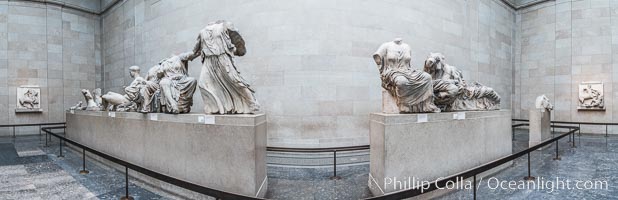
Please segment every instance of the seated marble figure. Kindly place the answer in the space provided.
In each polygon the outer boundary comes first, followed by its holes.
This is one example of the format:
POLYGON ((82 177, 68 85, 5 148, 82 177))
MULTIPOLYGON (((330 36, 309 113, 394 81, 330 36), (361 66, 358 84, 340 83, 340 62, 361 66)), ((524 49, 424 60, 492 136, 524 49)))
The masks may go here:
POLYGON ((375 62, 378 66, 382 82, 382 86, 395 100, 400 113, 412 113, 435 112, 440 112, 440 109, 434 104, 433 87, 431 75, 421 70, 413 69, 410 63, 411 59, 411 50, 408 44, 402 42, 399 37, 393 41, 384 43, 380 46, 373 56, 375 62))
POLYGON ((159 64, 150 69, 148 73, 147 78, 142 88, 140 88, 140 93, 144 98, 140 112, 162 112, 175 114, 182 113, 190 113, 193 102, 193 95, 196 89, 197 83, 196 79, 188 76, 188 62, 196 57, 192 51, 178 55, 174 55, 168 58, 161 60, 159 64))
POLYGON ((148 70, 144 84, 140 89, 139 92, 141 99, 141 103, 142 105, 140 110, 139 108, 139 112, 145 113, 154 112, 161 112, 160 105, 160 85, 159 87, 160 78, 159 77, 160 65, 155 65, 148 70))
POLYGON ((476 82, 469 84, 463 78, 462 72, 454 66, 448 65, 445 61, 445 57, 440 53, 430 53, 425 62, 424 71, 430 74, 433 80, 433 89, 435 97, 435 103, 443 111, 464 111, 487 110, 495 110, 500 109, 500 95, 491 88, 476 82))

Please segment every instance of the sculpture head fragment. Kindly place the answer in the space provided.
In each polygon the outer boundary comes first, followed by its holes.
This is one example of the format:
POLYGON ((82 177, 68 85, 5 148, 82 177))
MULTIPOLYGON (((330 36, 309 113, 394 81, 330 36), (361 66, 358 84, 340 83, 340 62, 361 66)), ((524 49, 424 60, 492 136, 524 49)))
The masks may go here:
POLYGON ((90 91, 86 89, 82 89, 81 91, 83 95, 87 102, 88 101, 93 99, 93 97, 90 91))
POLYGON ((535 108, 540 109, 542 109, 542 111, 546 110, 550 111, 553 110, 553 106, 550 102, 548 98, 544 95, 541 95, 536 98, 535 104, 535 108))

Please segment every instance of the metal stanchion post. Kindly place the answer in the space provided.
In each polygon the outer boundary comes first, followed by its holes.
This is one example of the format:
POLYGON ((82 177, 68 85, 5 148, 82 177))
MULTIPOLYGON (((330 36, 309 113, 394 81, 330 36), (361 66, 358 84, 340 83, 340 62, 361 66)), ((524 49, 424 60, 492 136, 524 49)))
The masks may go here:
POLYGON ((129 196, 129 183, 128 178, 129 180, 128 173, 128 169, 125 165, 125 196, 120 199, 123 200, 133 200, 133 197, 129 196))
POLYGON ((608 137, 608 127, 606 123, 605 128, 606 128, 605 131, 605 137, 608 137))
POLYGON ((86 160, 85 162, 86 157, 85 153, 85 149, 82 149, 82 159, 83 157, 82 161, 83 163, 82 167, 83 167, 81 171, 78 172, 83 175, 88 174, 90 173, 88 172, 90 171, 86 170, 86 160))
POLYGON ((334 150, 333 153, 333 164, 334 162, 333 167, 334 173, 332 177, 329 178, 332 180, 338 180, 342 178, 338 176, 337 175, 337 163, 336 159, 337 155, 337 150, 334 150))
POLYGON ((524 177, 524 180, 531 181, 535 180, 535 177, 531 176, 530 158, 530 154, 528 151, 527 155, 528 163, 528 176, 524 177))
POLYGON ((572 148, 576 148, 575 141, 575 131, 573 131, 571 135, 572 139, 572 148))
POLYGON ((477 198, 477 184, 476 175, 474 175, 473 178, 473 199, 476 200, 477 198))
POLYGON ((560 156, 559 158, 559 154, 558 150, 559 152, 558 147, 558 140, 556 140, 555 144, 556 148, 555 146, 556 151, 555 154, 556 154, 555 158, 552 159, 554 160, 561 160, 560 156))
POLYGON ((62 139, 59 139, 60 150, 59 148, 60 152, 58 156, 59 157, 61 158, 64 157, 63 152, 62 146, 64 145, 62 145, 63 143, 62 139))

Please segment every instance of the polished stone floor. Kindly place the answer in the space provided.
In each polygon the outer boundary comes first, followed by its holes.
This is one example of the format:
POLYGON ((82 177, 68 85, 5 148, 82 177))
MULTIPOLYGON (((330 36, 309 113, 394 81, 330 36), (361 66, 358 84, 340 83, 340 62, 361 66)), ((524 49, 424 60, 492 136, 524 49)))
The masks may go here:
POLYGON ((333 170, 329 168, 295 168, 269 167, 268 171, 269 181, 268 191, 266 197, 270 199, 297 199, 301 200, 324 199, 360 199, 372 196, 367 186, 369 165, 354 165, 352 166, 342 166, 338 167, 337 175, 342 179, 336 180, 329 179, 333 176, 333 170))
MULTIPOLYGON (((508 184, 510 180, 517 183, 527 175, 527 157, 523 157, 514 161, 512 166, 487 177, 480 181, 477 199, 618 199, 618 137, 612 136, 607 138, 601 135, 582 135, 575 138, 576 149, 571 147, 572 143, 569 138, 564 138, 559 141, 559 154, 562 160, 554 161, 555 153, 555 146, 550 146, 540 151, 536 151, 531 154, 531 175, 538 178, 545 187, 554 182, 556 185, 567 181, 588 181, 606 181, 608 188, 581 190, 574 189, 568 190, 555 186, 555 191, 531 187, 533 190, 521 189, 494 189, 496 180, 508 184), (560 181, 554 181, 557 176, 560 181)), ((269 178, 274 181, 269 182, 268 197, 275 199, 355 199, 372 196, 366 187, 369 168, 367 164, 337 168, 343 179, 335 181, 327 179, 332 175, 332 168, 287 168, 281 167, 277 168, 269 167, 269 178)), ((516 129, 514 132, 513 153, 528 148, 528 129, 516 129)), ((471 189, 464 189, 450 192, 437 199, 473 199, 473 193, 471 189)), ((366 160, 362 158, 358 160, 366 160)))
MULTIPOLYGON (((0 199, 118 199, 124 195, 124 173, 101 163, 89 159, 86 164, 91 173, 87 175, 78 174, 82 164, 81 153, 64 147, 63 158, 58 157, 59 149, 57 139, 48 147, 44 147, 44 140, 36 136, 18 136, 17 138, 0 137, 0 199)), ((618 199, 618 153, 618 137, 614 136, 608 138, 596 135, 583 135, 575 138, 577 148, 571 148, 566 137, 559 142, 559 153, 562 159, 554 162, 555 150, 553 146, 531 154, 531 174, 546 182, 557 177, 564 181, 606 181, 608 188, 583 190, 569 189, 558 189, 551 191, 544 189, 537 190, 519 189, 492 189, 495 180, 504 181, 520 181, 528 173, 526 156, 516 160, 511 167, 483 179, 477 192, 478 199, 618 199)), ((339 180, 330 180, 333 173, 331 156, 327 154, 277 154, 269 153, 268 182, 267 199, 357 199, 372 196, 367 187, 369 167, 367 150, 339 155, 337 173, 339 180)), ((130 178, 129 194, 136 199, 176 199, 180 198, 135 179, 130 178)), ((514 152, 527 148, 527 130, 515 130, 514 139, 514 152)), ((472 190, 464 189, 446 194, 439 199, 472 199, 472 190)))
MULTIPOLYGON (((522 180, 527 174, 527 156, 515 160, 512 166, 493 175, 486 177, 478 184, 477 199, 618 199, 618 137, 614 136, 606 137, 599 135, 582 135, 575 138, 576 148, 572 148, 568 138, 561 139, 559 143, 559 155, 562 160, 552 160, 555 156, 555 145, 541 151, 537 151, 531 154, 531 175, 536 177, 535 185, 522 180), (514 182, 512 187, 507 186, 510 182, 514 182), (498 183, 504 183, 502 188, 498 183), (581 182, 576 184, 577 180, 581 182)), ((515 136, 514 151, 523 149, 528 138, 527 130, 517 130, 515 136)), ((440 199, 472 199, 473 191, 469 189, 464 189, 444 196, 440 199)))
MULTIPOLYGON (((59 144, 57 140, 50 142, 50 147, 44 147, 44 142, 37 136, 18 136, 17 138, 5 137, 0 138, 0 199, 118 199, 125 194, 125 178, 123 173, 100 163, 87 161, 86 165, 90 173, 86 175, 79 175, 82 165, 82 157, 74 151, 65 147, 63 153, 64 157, 59 157, 59 144)), ((130 179, 129 187, 130 195, 136 199, 166 199, 137 185, 144 184, 130 179)))

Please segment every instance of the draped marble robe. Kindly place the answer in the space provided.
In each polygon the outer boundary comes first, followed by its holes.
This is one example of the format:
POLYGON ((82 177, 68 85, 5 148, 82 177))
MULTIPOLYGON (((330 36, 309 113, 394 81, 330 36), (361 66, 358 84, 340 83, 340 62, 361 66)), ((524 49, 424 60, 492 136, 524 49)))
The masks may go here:
POLYGON ((445 57, 440 53, 430 53, 425 62, 424 72, 430 73, 434 81, 435 104, 441 107, 442 111, 463 111, 486 110, 495 110, 500 109, 500 96, 490 87, 485 86, 477 82, 467 83, 463 78, 462 72, 454 66, 448 65, 445 61, 445 57))
POLYGON ((259 104, 254 95, 254 91, 247 82, 240 74, 233 59, 234 56, 243 56, 245 53, 244 41, 240 35, 230 22, 222 21, 218 21, 209 24, 199 32, 193 54, 201 56, 203 65, 199 79, 198 84, 204 104, 204 112, 208 114, 234 114, 253 113, 259 110, 259 104))
POLYGON ((380 76, 382 81, 382 87, 390 93, 395 99, 400 113, 413 113, 438 112, 441 110, 433 103, 433 83, 430 75, 420 70, 412 69, 410 64, 411 58, 411 50, 408 44, 403 43, 400 39, 395 39, 395 41, 383 43, 373 55, 374 60, 379 67, 380 76))
POLYGON ((156 94, 160 91, 160 87, 159 82, 160 82, 159 71, 161 71, 161 65, 156 65, 149 69, 146 76, 146 80, 143 86, 141 87, 139 92, 143 99, 142 102, 142 108, 138 111, 144 113, 155 112, 159 112, 159 104, 156 100, 156 94))
POLYGON ((193 103, 192 99, 196 88, 196 80, 192 77, 188 77, 188 61, 193 59, 195 55, 191 52, 188 52, 165 59, 160 62, 159 67, 158 76, 161 78, 159 84, 161 91, 161 105, 163 112, 175 114, 182 113, 187 113, 191 111, 191 107, 193 103))

